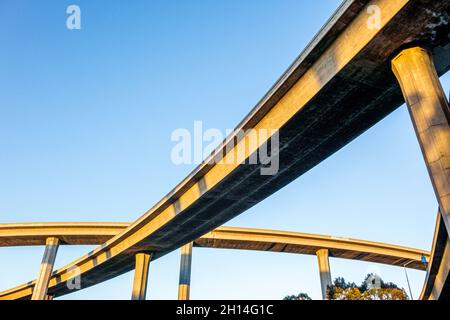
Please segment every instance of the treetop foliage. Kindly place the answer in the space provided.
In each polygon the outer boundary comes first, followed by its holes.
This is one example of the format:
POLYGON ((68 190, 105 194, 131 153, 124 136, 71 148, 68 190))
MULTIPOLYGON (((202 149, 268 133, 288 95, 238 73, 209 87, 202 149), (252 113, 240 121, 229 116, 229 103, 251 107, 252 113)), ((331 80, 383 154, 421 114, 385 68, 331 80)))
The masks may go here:
MULTIPOLYGON (((342 276, 335 279, 332 285, 328 287, 327 294, 327 298, 330 300, 408 300, 408 296, 403 288, 400 288, 395 284, 391 282, 384 282, 377 274, 370 273, 365 278, 363 282, 359 286, 352 282, 347 282, 342 276)), ((312 300, 307 293, 301 293, 297 295, 286 296, 283 300, 312 300)))

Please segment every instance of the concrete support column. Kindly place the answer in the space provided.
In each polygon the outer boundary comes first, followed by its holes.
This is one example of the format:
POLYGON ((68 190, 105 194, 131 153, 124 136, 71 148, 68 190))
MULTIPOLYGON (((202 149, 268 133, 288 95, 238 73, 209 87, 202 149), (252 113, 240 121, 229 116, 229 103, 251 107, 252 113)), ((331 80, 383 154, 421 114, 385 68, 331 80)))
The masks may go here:
POLYGON ((328 249, 321 249, 316 252, 316 254, 318 258, 318 263, 319 269, 322 294, 323 299, 326 300, 327 298, 327 290, 328 286, 332 285, 332 281, 331 277, 329 261, 329 253, 328 249))
POLYGON ((132 293, 132 300, 145 300, 146 296, 148 278, 149 262, 150 264, 151 254, 141 253, 135 254, 135 269, 133 286, 132 293))
POLYGON ((59 239, 51 237, 46 239, 46 245, 38 276, 33 291, 31 300, 45 300, 47 296, 48 286, 51 275, 53 271, 53 268, 59 246, 59 239))
POLYGON ((180 272, 179 283, 178 300, 189 300, 190 296, 190 288, 191 270, 192 254, 193 242, 187 244, 181 248, 181 253, 180 272))
POLYGON ((449 106, 436 71, 431 54, 425 49, 418 47, 403 50, 392 62, 392 68, 401 86, 422 151, 447 230, 450 231, 450 113, 449 106))

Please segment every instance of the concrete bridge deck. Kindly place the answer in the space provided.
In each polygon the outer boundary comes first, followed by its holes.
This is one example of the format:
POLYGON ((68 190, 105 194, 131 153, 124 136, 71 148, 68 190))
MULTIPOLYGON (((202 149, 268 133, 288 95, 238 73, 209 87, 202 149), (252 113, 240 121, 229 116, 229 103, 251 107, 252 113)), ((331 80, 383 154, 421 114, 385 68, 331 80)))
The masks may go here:
MULTIPOLYGON (((327 249, 331 257, 380 263, 396 266, 406 266, 410 268, 421 270, 426 269, 421 258, 425 257, 428 261, 431 254, 427 251, 400 246, 376 242, 339 237, 292 232, 232 227, 221 227, 208 233, 194 241, 194 246, 203 248, 232 249, 313 255, 322 249, 327 249)), ((79 223, 34 223, 0 224, 0 247, 11 246, 24 246, 45 245, 47 237, 55 237, 61 240, 61 244, 70 245, 85 245, 102 244, 128 227, 129 223, 79 223)), ((26 299, 31 297, 35 282, 34 281, 0 293, 0 299, 26 299)), ((85 275, 81 274, 81 279, 85 275)))
POLYGON ((448 280, 450 269, 450 239, 441 213, 439 213, 437 219, 435 232, 430 260, 429 270, 420 298, 422 300, 450 300, 450 284, 448 280))
MULTIPOLYGON (((238 125, 238 129, 254 129, 279 130, 279 152, 273 156, 279 156, 279 171, 274 175, 260 175, 263 165, 233 164, 217 164, 209 160, 229 157, 244 142, 235 135, 230 136, 208 159, 166 196, 134 223, 86 256, 72 263, 80 268, 84 275, 84 284, 88 286, 117 276, 134 268, 136 254, 146 250, 155 257, 159 257, 186 244, 215 229, 269 196, 306 172, 350 142, 401 105, 405 100, 397 80, 392 71, 392 60, 403 49, 414 44, 426 48, 431 55, 433 62, 432 72, 442 75, 450 69, 450 51, 449 22, 450 2, 446 0, 346 0, 294 63, 242 122, 238 125), (374 28, 368 24, 369 9, 374 7, 381 12, 379 26, 374 28), (237 138, 239 143, 230 151, 223 152, 237 138)), ((70 277, 64 267, 51 276, 48 292, 57 295, 68 293, 66 282, 70 277)), ((446 181, 437 179, 436 188, 445 210, 444 221, 448 228, 450 216, 447 204, 446 181)), ((245 159, 249 158, 267 145, 265 140, 246 150, 245 159)), ((419 104, 429 96, 419 96, 420 90, 408 96, 412 102, 419 104)), ((441 163, 440 158, 429 171, 437 178, 441 163)), ((435 141, 427 140, 427 145, 422 145, 425 151, 436 145, 435 141)), ((428 137, 426 133, 420 132, 421 143, 428 137)), ((419 125, 427 124, 425 120, 419 125)))

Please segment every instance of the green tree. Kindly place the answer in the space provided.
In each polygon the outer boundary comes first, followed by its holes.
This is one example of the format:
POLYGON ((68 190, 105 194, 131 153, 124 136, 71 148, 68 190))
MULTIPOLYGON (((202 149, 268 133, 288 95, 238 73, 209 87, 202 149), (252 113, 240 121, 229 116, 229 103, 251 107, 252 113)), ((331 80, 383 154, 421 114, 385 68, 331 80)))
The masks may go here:
POLYGON ((333 300, 407 300, 408 296, 403 288, 400 289, 398 286, 391 282, 384 282, 381 278, 374 274, 368 274, 360 286, 358 286, 354 283, 347 282, 344 278, 336 278, 333 284, 328 287, 327 294, 328 299, 333 300))
POLYGON ((293 295, 287 296, 282 300, 312 300, 309 296, 308 294, 304 293, 300 293, 297 295, 293 295))
MULTIPOLYGON (((395 284, 391 282, 385 282, 378 276, 372 273, 367 275, 359 287, 353 282, 347 282, 342 276, 335 279, 332 285, 328 287, 327 294, 327 298, 331 300, 408 300, 408 296, 403 288, 400 288, 395 284)), ((286 296, 283 300, 312 300, 307 293, 301 293, 297 295, 286 296)))

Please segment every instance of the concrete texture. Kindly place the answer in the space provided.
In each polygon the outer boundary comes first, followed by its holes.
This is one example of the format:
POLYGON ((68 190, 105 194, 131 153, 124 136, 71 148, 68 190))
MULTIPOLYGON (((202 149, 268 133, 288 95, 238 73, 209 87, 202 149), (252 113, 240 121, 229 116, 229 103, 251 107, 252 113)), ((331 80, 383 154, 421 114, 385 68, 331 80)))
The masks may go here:
POLYGON ((191 275, 192 253, 193 243, 191 242, 182 247, 181 250, 180 272, 179 283, 178 300, 190 300, 190 291, 191 275))
MULTIPOLYGON (((443 255, 438 273, 434 280, 434 288, 428 296, 432 299, 444 299, 442 287, 447 283, 448 273, 450 266, 450 255, 448 241, 448 233, 450 229, 450 111, 447 99, 440 82, 431 54, 427 49, 420 47, 412 47, 402 51, 392 60, 392 68, 401 86, 423 155, 440 208, 440 216, 443 222, 440 228, 446 228, 447 240, 443 246, 443 255)), ((439 229, 435 231, 439 234, 439 229)))
POLYGON ((56 259, 57 252, 59 247, 59 239, 54 237, 50 237, 46 239, 46 244, 45 249, 38 276, 34 286, 32 295, 31 300, 45 300, 48 296, 47 294, 50 277, 53 271, 54 264, 56 259))
POLYGON ((430 262, 424 287, 421 294, 420 300, 450 300, 450 282, 447 280, 450 272, 450 241, 448 232, 441 213, 439 211, 436 224, 436 231, 434 236, 433 245, 430 262))
MULTIPOLYGON (((291 232, 231 227, 221 227, 204 235, 193 242, 193 247, 202 248, 249 250, 297 254, 315 255, 322 249, 326 249, 329 256, 340 258, 387 264, 397 266, 406 265, 410 268, 425 270, 425 266, 421 261, 423 256, 428 262, 430 255, 428 251, 375 242, 347 238, 291 232)), ((61 226, 65 226, 64 236, 68 239, 72 239, 74 243, 84 242, 88 239, 99 240, 103 235, 104 230, 115 226, 117 235, 130 225, 126 223, 105 223, 101 225, 97 223, 82 223, 88 230, 80 230, 79 223, 72 228, 66 223, 52 223, 48 226, 38 223, 31 233, 30 224, 26 224, 23 231, 16 224, 12 224, 14 231, 22 237, 16 237, 8 228, 11 224, 0 224, 0 246, 5 245, 10 246, 13 242, 2 236, 2 230, 10 238, 15 239, 14 244, 18 246, 26 246, 30 243, 37 243, 42 237, 39 232, 51 233, 53 227, 56 233, 60 233, 61 226), (28 235, 24 236, 24 230, 28 235)), ((184 246, 180 267, 180 278, 179 299, 189 299, 191 256, 192 249, 189 245, 184 246)), ((0 293, 0 299, 28 299, 36 282, 31 282, 0 293)), ((137 297, 142 297, 144 281, 142 275, 147 274, 144 269, 145 260, 137 260, 138 255, 136 255, 134 291, 137 297)), ((84 272, 80 275, 84 279, 84 272)), ((44 245, 45 241, 38 244, 44 245)), ((67 266, 61 269, 70 268, 67 266)), ((101 278, 96 281, 101 282, 101 278)))
POLYGON ((139 253, 135 255, 135 268, 133 286, 132 291, 132 295, 131 300, 145 300, 146 296, 148 280, 149 264, 150 264, 151 256, 150 254, 143 253, 139 253))
MULTIPOLYGON (((417 42, 428 49, 433 57, 438 77, 450 69, 450 51, 449 22, 450 2, 446 0, 346 0, 300 56, 243 121, 239 124, 238 129, 271 129, 280 130, 279 173, 269 176, 260 175, 261 165, 235 164, 211 164, 208 159, 166 196, 128 228, 87 255, 73 262, 83 272, 83 283, 85 287, 113 278, 134 268, 134 255, 144 250, 160 257, 192 241, 223 224, 269 196, 306 172, 347 144, 389 114, 404 102, 401 90, 391 70, 391 60, 405 47, 417 42), (382 12, 379 29, 368 27, 368 14, 367 7, 375 4, 382 12)), ((66 267, 57 271, 50 280, 49 292, 58 296, 68 293, 66 282, 69 278, 66 267)), ((210 157, 220 158, 225 148, 235 137, 231 136, 210 157)), ((265 142, 246 150, 245 158, 249 157, 265 146, 265 142)), ((28 297, 28 289, 19 292, 16 297, 28 297)), ((242 141, 226 155, 225 159, 241 146, 242 141)))

